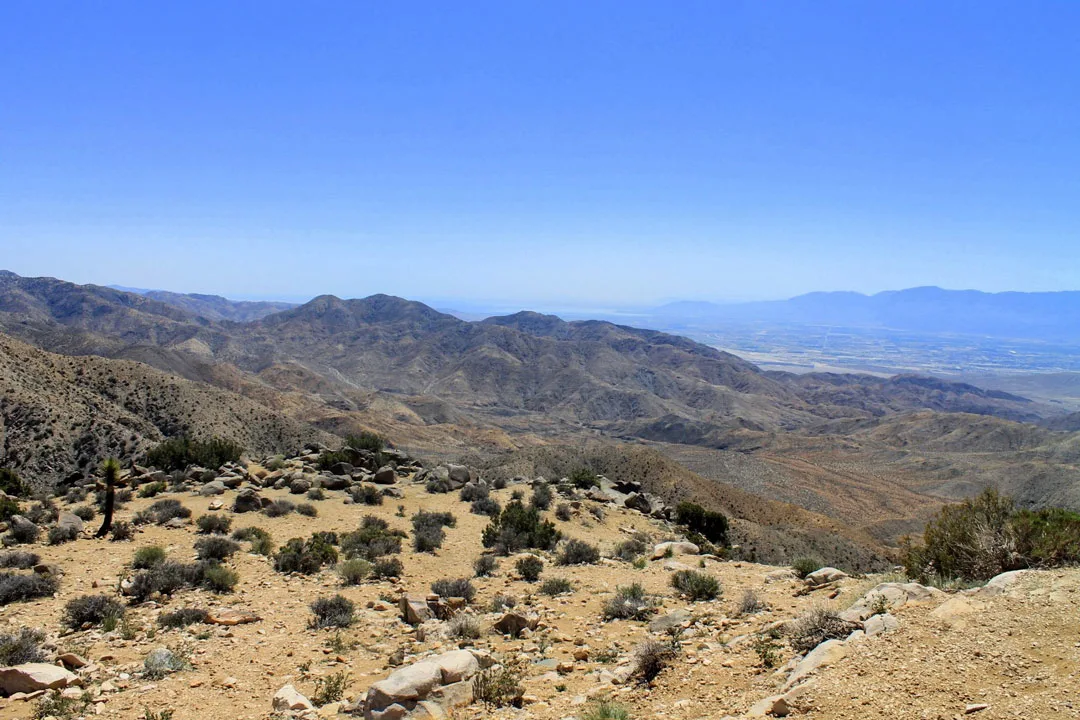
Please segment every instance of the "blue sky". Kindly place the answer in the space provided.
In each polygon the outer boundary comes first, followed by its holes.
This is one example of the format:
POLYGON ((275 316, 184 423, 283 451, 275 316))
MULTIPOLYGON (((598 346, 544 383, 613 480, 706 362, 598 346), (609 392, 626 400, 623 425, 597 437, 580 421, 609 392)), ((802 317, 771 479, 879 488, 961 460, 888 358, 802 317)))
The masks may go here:
POLYGON ((535 306, 633 305, 671 299, 760 299, 835 288, 868 292, 927 284, 994 291, 1080 289, 1080 3, 1060 2, 589 2, 148 2, 7 0, 0 5, 0 267, 28 275, 240 296, 308 297, 323 292, 355 297, 381 291, 422 299, 502 301, 535 306))

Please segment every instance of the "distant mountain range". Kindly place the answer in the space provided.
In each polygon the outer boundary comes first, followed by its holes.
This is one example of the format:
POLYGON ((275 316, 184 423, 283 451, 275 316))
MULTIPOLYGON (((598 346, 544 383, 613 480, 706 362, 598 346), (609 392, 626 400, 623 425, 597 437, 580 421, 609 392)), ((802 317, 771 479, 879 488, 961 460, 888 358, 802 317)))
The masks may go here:
POLYGON ((832 325, 851 328, 876 328, 916 332, 1080 342, 1080 292, 1013 292, 991 293, 968 290, 947 290, 935 287, 922 287, 867 295, 853 292, 815 292, 786 300, 730 304, 702 302, 674 302, 651 311, 653 323, 667 327, 696 326, 723 321, 832 325))

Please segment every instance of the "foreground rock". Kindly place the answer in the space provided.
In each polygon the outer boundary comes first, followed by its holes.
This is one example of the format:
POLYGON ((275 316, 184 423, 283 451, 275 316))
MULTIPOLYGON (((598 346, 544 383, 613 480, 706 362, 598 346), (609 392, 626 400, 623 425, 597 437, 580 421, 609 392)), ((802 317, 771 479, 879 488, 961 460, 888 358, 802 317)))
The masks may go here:
POLYGON ((0 692, 5 696, 20 692, 25 693, 30 693, 42 690, 59 689, 81 685, 82 681, 78 676, 60 666, 44 663, 28 663, 0 669, 0 692))
POLYGON ((300 712, 314 709, 313 704, 304 696, 297 691, 293 685, 289 684, 279 689, 272 699, 272 709, 276 712, 300 712))
POLYGON ((383 680, 377 682, 370 687, 365 697, 362 708, 365 718, 372 720, 398 720, 415 711, 420 715, 443 716, 447 709, 466 705, 473 700, 471 679, 482 667, 490 665, 490 657, 485 654, 464 650, 455 650, 423 660, 395 671, 383 680))

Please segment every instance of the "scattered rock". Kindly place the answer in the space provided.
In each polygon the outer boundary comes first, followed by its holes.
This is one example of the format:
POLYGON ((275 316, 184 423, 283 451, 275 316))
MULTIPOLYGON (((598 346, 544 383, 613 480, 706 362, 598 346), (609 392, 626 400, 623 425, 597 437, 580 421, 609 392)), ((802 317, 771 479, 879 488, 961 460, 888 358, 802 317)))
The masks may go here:
POLYGON ((278 690, 275 694, 272 700, 272 709, 277 712, 292 712, 310 710, 314 709, 313 704, 304 696, 297 691, 293 685, 287 684, 278 690))
POLYGON ((7 695, 15 693, 30 693, 52 689, 61 689, 82 684, 81 679, 73 673, 59 666, 45 663, 28 663, 0 669, 0 693, 7 695))

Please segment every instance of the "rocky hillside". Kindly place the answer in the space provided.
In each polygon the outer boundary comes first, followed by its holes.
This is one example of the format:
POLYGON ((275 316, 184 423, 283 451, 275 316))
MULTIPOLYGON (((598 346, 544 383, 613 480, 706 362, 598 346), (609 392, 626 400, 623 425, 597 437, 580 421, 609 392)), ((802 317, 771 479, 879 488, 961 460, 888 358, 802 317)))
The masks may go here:
POLYGON ((0 454, 4 465, 14 469, 34 484, 44 487, 74 472, 94 467, 107 456, 129 457, 168 437, 184 434, 202 438, 217 436, 233 439, 253 452, 286 451, 311 440, 330 439, 327 435, 239 395, 157 371, 141 363, 89 356, 75 357, 48 353, 0 334, 0 454))
POLYGON ((555 540, 534 548, 505 545, 511 535, 485 533, 498 506, 544 494, 535 478, 490 481, 465 466, 429 466, 395 452, 381 468, 369 452, 320 474, 315 450, 293 457, 266 457, 258 464, 191 469, 165 486, 151 468, 125 479, 116 531, 105 540, 90 537, 100 517, 88 521, 92 487, 71 487, 55 508, 25 502, 8 524, 7 541, 17 545, 1 555, 0 599, 6 619, 0 650, 0 718, 103 716, 128 720, 232 718, 515 718, 602 720, 804 717, 824 720, 881 717, 914 720, 962 717, 1054 719, 1075 717, 1080 573, 1074 570, 1012 572, 970 590, 928 588, 896 576, 854 576, 830 567, 793 569, 722 559, 687 541, 684 529, 606 483, 599 489, 579 490, 561 483, 534 522, 550 522, 555 540), (30 523, 48 530, 49 545, 33 540, 30 523))

